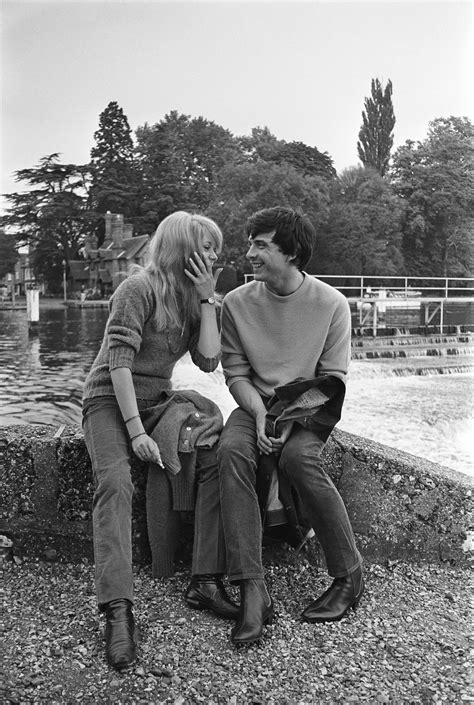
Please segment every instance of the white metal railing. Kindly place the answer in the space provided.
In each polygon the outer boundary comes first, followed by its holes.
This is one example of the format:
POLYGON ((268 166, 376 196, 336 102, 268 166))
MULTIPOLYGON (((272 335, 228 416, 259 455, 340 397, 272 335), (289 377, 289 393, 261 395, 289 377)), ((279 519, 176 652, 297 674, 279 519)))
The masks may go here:
MULTIPOLYGON (((349 297, 362 298, 377 296, 379 291, 384 292, 385 296, 409 299, 415 297, 425 297, 448 298, 463 296, 474 296, 474 278, 464 277, 416 277, 369 275, 352 275, 340 274, 336 275, 320 274, 313 274, 316 278, 326 281, 349 297)), ((254 274, 245 274, 245 282, 251 281, 254 274)))

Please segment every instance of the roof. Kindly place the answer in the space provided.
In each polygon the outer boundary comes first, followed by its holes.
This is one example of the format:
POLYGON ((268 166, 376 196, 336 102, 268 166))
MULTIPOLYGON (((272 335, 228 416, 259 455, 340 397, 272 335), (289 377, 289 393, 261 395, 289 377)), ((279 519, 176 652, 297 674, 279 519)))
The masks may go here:
POLYGON ((95 250, 88 250, 88 258, 93 260, 99 258, 104 261, 110 261, 116 259, 132 259, 142 249, 149 244, 149 235, 135 236, 137 237, 124 238, 120 247, 114 246, 110 243, 105 247, 101 247, 95 250))
POLYGON ((75 280, 82 280, 80 279, 89 280, 89 266, 87 261, 79 260, 70 260, 68 263, 70 274, 75 280))

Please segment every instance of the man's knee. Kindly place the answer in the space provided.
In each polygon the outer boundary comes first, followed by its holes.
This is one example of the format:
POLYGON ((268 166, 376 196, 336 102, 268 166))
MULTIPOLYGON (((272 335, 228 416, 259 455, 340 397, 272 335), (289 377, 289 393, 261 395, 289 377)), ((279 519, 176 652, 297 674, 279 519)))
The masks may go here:
POLYGON ((306 468, 311 467, 314 472, 318 472, 318 468, 322 469, 321 454, 325 444, 316 437, 304 437, 296 435, 291 437, 287 442, 283 448, 280 459, 280 466, 290 478, 297 476, 306 468))
POLYGON ((251 460, 252 454, 251 450, 243 440, 234 435, 227 436, 223 434, 219 442, 217 449, 217 458, 219 467, 221 467, 227 463, 246 458, 251 460))

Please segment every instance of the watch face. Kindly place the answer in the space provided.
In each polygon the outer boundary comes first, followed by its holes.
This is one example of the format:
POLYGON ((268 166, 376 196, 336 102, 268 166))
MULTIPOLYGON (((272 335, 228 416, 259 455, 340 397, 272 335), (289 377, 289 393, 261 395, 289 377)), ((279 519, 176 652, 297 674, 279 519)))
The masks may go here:
POLYGON ((209 304, 213 304, 215 303, 215 299, 214 297, 210 297, 207 299, 209 304))

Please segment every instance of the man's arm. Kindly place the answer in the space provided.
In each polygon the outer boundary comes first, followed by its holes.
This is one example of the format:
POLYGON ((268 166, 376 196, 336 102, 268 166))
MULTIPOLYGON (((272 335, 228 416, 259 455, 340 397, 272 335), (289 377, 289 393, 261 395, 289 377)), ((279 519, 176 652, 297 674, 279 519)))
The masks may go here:
POLYGON ((240 380, 233 383, 229 390, 240 408, 242 408, 254 417, 256 425, 257 437, 257 445, 260 451, 265 454, 269 454, 273 452, 273 447, 271 442, 265 432, 265 427, 266 409, 262 399, 259 393, 250 381, 240 380))
POLYGON ((340 379, 345 382, 348 370, 351 354, 351 317, 350 308, 347 300, 341 298, 338 305, 335 310, 328 332, 323 351, 318 361, 316 369, 316 376, 328 375, 332 375, 340 379))
POLYGON ((246 411, 254 417, 256 425, 258 449, 266 455, 272 452, 272 445, 265 433, 265 424, 266 408, 259 393, 250 380, 251 367, 242 345, 234 319, 224 299, 222 310, 221 341, 223 370, 230 392, 240 408, 246 411))

